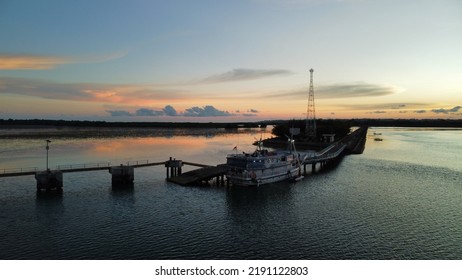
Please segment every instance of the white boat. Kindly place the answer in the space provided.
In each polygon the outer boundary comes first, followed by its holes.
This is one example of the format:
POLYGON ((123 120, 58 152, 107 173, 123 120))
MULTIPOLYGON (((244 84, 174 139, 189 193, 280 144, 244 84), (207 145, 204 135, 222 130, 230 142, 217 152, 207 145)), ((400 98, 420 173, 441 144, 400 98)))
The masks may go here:
POLYGON ((262 149, 262 142, 257 140, 257 149, 253 153, 231 154, 227 155, 227 178, 233 185, 246 186, 258 186, 265 184, 277 182, 285 180, 292 180, 297 181, 303 178, 301 175, 300 161, 295 152, 295 148, 293 144, 293 140, 289 138, 289 147, 288 151, 269 151, 265 149, 262 149))

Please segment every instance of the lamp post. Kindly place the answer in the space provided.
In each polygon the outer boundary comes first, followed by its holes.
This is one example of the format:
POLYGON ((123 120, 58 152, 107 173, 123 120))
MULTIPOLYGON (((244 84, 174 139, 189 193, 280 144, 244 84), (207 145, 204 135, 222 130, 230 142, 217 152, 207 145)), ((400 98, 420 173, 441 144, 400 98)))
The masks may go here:
POLYGON ((49 171, 48 162, 48 158, 49 144, 51 141, 47 139, 46 142, 46 170, 49 171))

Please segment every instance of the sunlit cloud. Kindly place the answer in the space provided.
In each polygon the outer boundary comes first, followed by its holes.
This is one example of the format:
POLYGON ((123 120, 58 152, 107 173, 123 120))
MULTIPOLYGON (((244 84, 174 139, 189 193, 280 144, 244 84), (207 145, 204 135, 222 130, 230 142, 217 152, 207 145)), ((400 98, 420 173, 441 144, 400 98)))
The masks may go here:
POLYGON ((42 55, 20 54, 0 54, 0 70, 44 70, 56 68, 57 66, 66 64, 87 63, 98 63, 107 61, 119 58, 124 56, 127 52, 115 52, 110 54, 98 55, 70 56, 50 56, 42 55))
MULTIPOLYGON (((372 84, 361 82, 357 82, 355 83, 343 84, 323 85, 317 86, 314 91, 316 99, 331 99, 344 98, 367 97, 374 97, 390 95, 398 93, 403 90, 395 86, 387 85, 372 84)), ((308 88, 291 91, 276 93, 265 95, 265 97, 276 98, 285 98, 289 97, 302 98, 306 98, 308 94, 308 88)))
POLYGON ((139 103, 145 103, 146 101, 161 100, 170 100, 179 99, 186 100, 192 97, 182 90, 166 88, 156 88, 155 86, 143 85, 133 85, 121 84, 123 85, 88 83, 58 83, 50 81, 22 78, 16 78, 0 77, 0 94, 4 93, 17 94, 49 99, 62 100, 69 100, 95 102, 134 104, 139 103))
POLYGON ((388 111, 384 111, 378 110, 379 111, 367 112, 369 114, 386 114, 387 112, 388 111))
POLYGON ((71 61, 69 58, 61 57, 44 56, 30 55, 10 55, 0 54, 0 70, 15 70, 19 69, 30 70, 38 70, 51 69, 56 67, 57 65, 70 63, 71 61))
POLYGON ((211 83, 217 83, 230 82, 252 80, 259 79, 276 76, 284 76, 292 74, 292 72, 288 70, 280 69, 234 69, 224 73, 211 76, 198 81, 198 83, 202 83, 206 84, 211 83))

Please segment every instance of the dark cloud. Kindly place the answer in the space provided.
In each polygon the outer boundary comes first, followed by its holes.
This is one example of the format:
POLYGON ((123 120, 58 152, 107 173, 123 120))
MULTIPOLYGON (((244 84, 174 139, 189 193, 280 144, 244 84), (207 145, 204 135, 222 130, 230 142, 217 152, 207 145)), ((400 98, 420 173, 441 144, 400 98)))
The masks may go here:
POLYGON ((255 109, 248 109, 247 112, 242 114, 242 116, 249 117, 253 117, 258 116, 259 111, 255 109))
MULTIPOLYGON (((356 82, 358 83, 343 84, 323 85, 315 87, 314 93, 316 99, 346 98, 363 97, 372 97, 389 95, 397 93, 399 90, 394 86, 371 84, 360 82, 356 82)), ((265 97, 282 98, 289 98, 293 97, 298 98, 306 98, 309 92, 308 88, 303 89, 266 95, 265 97)))
POLYGON ((456 106, 450 109, 446 109, 440 108, 441 109, 436 109, 430 110, 434 113, 439 114, 444 114, 457 113, 461 108, 462 110, 462 106, 456 106))
POLYGON ((382 111, 391 109, 394 110, 401 108, 413 109, 414 108, 420 108, 424 106, 430 106, 433 104, 427 103, 376 103, 373 103, 369 104, 344 104, 338 105, 338 106, 349 109, 358 110, 382 111))
MULTIPOLYGON (((178 112, 172 105, 166 105, 163 109, 159 110, 155 110, 146 108, 141 108, 135 111, 135 113, 131 113, 125 110, 106 110, 112 116, 118 117, 122 116, 129 117, 136 116, 147 117, 170 116, 198 117, 221 117, 236 116, 236 114, 231 113, 227 111, 218 110, 213 106, 209 105, 202 107, 195 106, 187 109, 183 112, 178 112)), ((258 116, 254 113, 259 112, 255 109, 251 109, 248 114, 241 114, 241 116, 258 116)))
POLYGON ((421 114, 428 112, 425 110, 415 110, 414 113, 421 114))
POLYGON ((81 101, 90 99, 91 95, 87 93, 77 84, 61 84, 42 80, 19 78, 10 78, 0 77, 0 93, 12 93, 33 96, 49 99, 70 100, 76 100, 81 101))
POLYGON ((233 116, 233 114, 232 114, 227 111, 223 111, 219 110, 212 106, 208 105, 207 106, 201 107, 192 107, 188 109, 187 108, 183 114, 183 116, 192 117, 209 117, 228 116, 233 116))
POLYGON ((377 110, 379 111, 367 112, 370 114, 386 114, 387 112, 388 111, 377 110))
POLYGON ((234 69, 228 72, 208 77, 199 81, 199 83, 214 83, 231 82, 238 81, 253 80, 258 79, 275 76, 280 76, 292 74, 292 72, 287 70, 279 69, 266 70, 258 69, 234 69))
POLYGON ((143 108, 141 108, 136 111, 136 116, 160 116, 164 115, 164 111, 160 111, 149 109, 143 108))
POLYGON ((163 112, 168 116, 178 116, 178 114, 176 110, 170 105, 168 105, 164 107, 163 112))
POLYGON ((133 114, 127 111, 123 110, 106 110, 106 112, 107 112, 113 117, 121 117, 121 116, 125 117, 130 116, 134 116, 133 114))
POLYGON ((325 86, 321 86, 316 92, 318 98, 342 98, 349 97, 347 98, 356 97, 362 97, 379 96, 390 95, 395 93, 398 91, 395 87, 383 85, 378 85, 363 83, 354 83, 352 84, 340 84, 325 86))

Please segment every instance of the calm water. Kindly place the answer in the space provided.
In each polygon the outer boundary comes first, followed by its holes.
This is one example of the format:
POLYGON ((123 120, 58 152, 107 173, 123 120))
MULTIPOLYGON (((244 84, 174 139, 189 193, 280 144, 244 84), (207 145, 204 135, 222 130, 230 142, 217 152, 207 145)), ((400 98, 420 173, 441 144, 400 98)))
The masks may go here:
MULTIPOLYGON (((462 130, 436 130, 392 128, 371 128, 364 154, 345 157, 337 168, 327 172, 310 175, 296 184, 282 183, 251 189, 216 187, 184 187, 164 182, 165 172, 163 166, 135 169, 135 187, 130 190, 112 190, 108 171, 64 174, 64 192, 62 196, 36 196, 34 177, 0 178, 0 259, 462 259, 462 130), (374 141, 373 132, 382 134, 383 141, 374 141)), ((260 130, 242 130, 237 133, 225 133, 221 130, 203 130, 188 136, 188 132, 154 132, 150 135, 120 136, 113 138, 91 136, 86 138, 69 136, 51 139, 50 165, 107 162, 114 164, 135 160, 165 161, 170 156, 189 161, 214 164, 223 163, 235 145, 242 151, 251 151, 255 148, 248 144, 260 135, 260 130)), ((29 136, 0 139, 0 169, 16 167, 45 167, 44 137, 29 136)), ((263 136, 270 137, 266 131, 263 136)))

